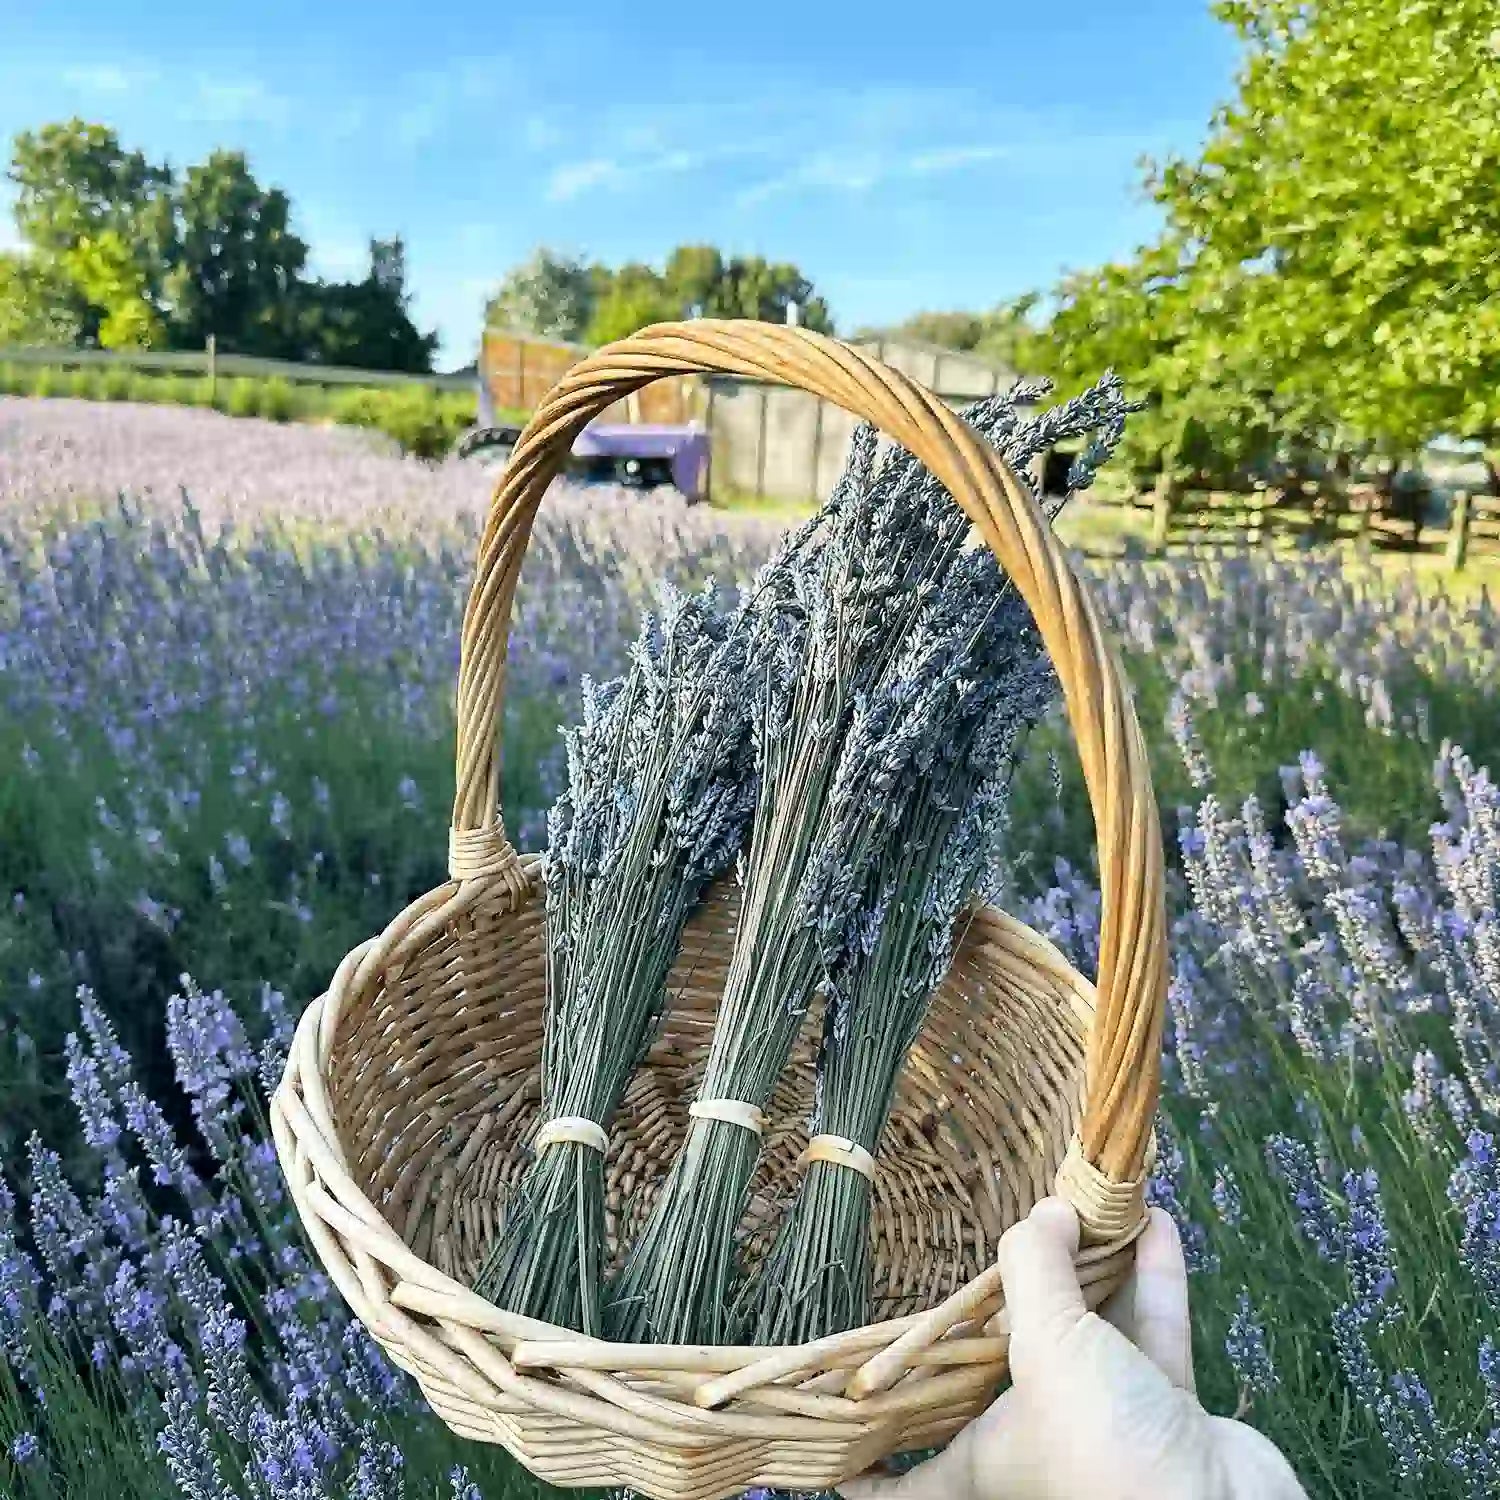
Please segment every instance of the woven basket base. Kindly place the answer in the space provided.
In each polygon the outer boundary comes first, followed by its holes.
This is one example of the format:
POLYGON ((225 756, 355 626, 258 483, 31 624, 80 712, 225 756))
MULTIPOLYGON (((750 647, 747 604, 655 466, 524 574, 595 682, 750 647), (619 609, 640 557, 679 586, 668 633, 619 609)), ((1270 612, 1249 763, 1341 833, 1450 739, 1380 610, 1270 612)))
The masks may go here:
MULTIPOLYGON (((880 1144, 872 1214, 875 1325, 795 1350, 681 1350, 607 1344, 501 1312, 466 1290, 498 1228, 507 1190, 524 1166, 539 1107, 545 987, 540 861, 525 859, 528 893, 516 900, 502 881, 447 884, 414 903, 380 936, 353 952, 303 1019, 272 1114, 279 1155, 310 1237, 334 1281, 395 1363, 416 1377, 432 1406, 458 1434, 506 1446, 530 1471, 558 1486, 628 1486, 659 1500, 716 1500, 755 1485, 804 1490, 830 1488, 893 1453, 941 1443, 991 1401, 1005 1376, 1006 1318, 992 1255, 1001 1233, 1048 1193, 1079 1118, 1093 989, 1048 942, 997 910, 973 912, 903 1074, 893 1115, 880 1144)), ((670 1018, 612 1125, 606 1173, 612 1256, 635 1234, 684 1136, 729 957, 739 892, 722 884, 689 926, 673 977, 670 1018)), ((750 1259, 762 1251, 794 1189, 812 1096, 811 1029, 772 1103, 747 1226, 750 1259)), ((1128 1271, 1132 1235, 1079 1255, 1089 1305, 1100 1303, 1128 1271)))

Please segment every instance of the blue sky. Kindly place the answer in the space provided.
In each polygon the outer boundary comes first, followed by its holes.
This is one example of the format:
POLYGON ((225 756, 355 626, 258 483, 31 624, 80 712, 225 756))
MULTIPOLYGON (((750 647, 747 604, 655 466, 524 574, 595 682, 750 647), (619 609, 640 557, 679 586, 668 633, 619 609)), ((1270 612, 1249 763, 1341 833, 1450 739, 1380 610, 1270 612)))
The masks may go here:
MULTIPOLYGON (((296 224, 325 275, 359 275, 370 234, 405 236, 419 323, 440 328, 445 362, 466 361, 476 343, 483 297, 503 272, 540 242, 607 261, 659 259, 685 240, 797 262, 829 300, 841 330, 894 320, 921 308, 982 307, 1130 250, 1153 233, 1156 215, 1139 193, 1139 157, 1193 149, 1232 85, 1237 43, 1200 0, 1056 0, 1050 5, 761 0, 737 7, 682 0, 397 3, 393 0, 260 0, 252 6, 204 6, 200 0, 75 0, 56 6, 0 0, 0 136, 74 114, 113 125, 128 143, 182 167, 219 145, 245 149, 258 176, 292 195, 296 224)), ((7 203, 0 246, 14 240, 7 203)))

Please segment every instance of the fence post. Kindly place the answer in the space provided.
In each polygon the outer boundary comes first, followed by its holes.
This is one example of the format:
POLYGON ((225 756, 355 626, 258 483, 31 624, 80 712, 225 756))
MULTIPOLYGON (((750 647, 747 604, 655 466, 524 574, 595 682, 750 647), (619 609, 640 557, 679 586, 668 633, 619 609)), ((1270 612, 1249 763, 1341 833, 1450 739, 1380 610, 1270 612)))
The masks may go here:
POLYGON ((1168 472, 1165 468, 1158 476, 1153 492, 1151 547, 1153 552, 1160 554, 1166 551, 1172 513, 1174 508, 1174 486, 1168 472))
POLYGON ((1454 493, 1449 520, 1449 528, 1446 552, 1446 559, 1449 570, 1456 573, 1464 568, 1467 556, 1471 511, 1471 493, 1466 490, 1459 490, 1454 493))
POLYGON ((815 398, 814 426, 810 460, 810 482, 808 486, 808 496, 815 501, 820 497, 819 475, 824 423, 824 401, 820 398, 815 398))
POLYGON ((769 386, 760 385, 759 418, 757 452, 757 466, 756 499, 764 499, 767 453, 768 413, 769 386))
POLYGON ((216 336, 212 333, 208 333, 206 343, 207 370, 209 386, 209 404, 212 408, 216 403, 216 336))
POLYGON ((708 468, 704 480, 704 492, 702 498, 706 501, 711 501, 714 493, 715 473, 714 459, 715 437, 714 411, 716 387, 712 377, 705 379, 706 391, 703 420, 708 440, 708 468))

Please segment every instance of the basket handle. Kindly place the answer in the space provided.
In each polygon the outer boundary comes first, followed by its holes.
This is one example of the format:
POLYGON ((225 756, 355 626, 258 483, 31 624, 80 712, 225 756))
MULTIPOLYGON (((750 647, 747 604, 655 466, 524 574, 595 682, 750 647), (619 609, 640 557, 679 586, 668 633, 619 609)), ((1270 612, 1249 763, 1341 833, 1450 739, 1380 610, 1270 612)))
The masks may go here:
POLYGON ((525 550, 540 501, 583 427, 606 407, 662 377, 716 372, 789 385, 822 397, 865 419, 920 460, 967 512, 1029 606, 1060 678, 1095 820, 1103 892, 1096 1012, 1087 1051, 1085 1105, 1081 1125, 1058 1175, 1057 1190, 1075 1202, 1090 1240, 1131 1233, 1139 1223, 1145 1158, 1156 1108, 1167 967, 1162 841, 1144 744, 1121 662, 1037 502, 996 450, 933 393, 857 349, 802 328, 739 320, 702 320, 654 325, 586 356, 552 388, 531 418, 500 478, 481 540, 477 571, 463 619, 457 699, 457 783, 450 843, 450 872, 454 879, 518 878, 517 858, 500 820, 498 730, 509 622, 525 550))

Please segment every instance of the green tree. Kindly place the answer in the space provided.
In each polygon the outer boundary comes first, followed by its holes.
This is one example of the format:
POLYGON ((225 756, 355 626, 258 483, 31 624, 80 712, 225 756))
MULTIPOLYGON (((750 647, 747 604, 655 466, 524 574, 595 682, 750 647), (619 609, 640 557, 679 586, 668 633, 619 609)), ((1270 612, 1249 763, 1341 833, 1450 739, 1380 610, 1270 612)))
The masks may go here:
POLYGON ((82 329, 75 290, 57 266, 36 255, 0 252, 0 345, 51 347, 73 345, 81 339, 82 329))
POLYGON ((1173 159, 1151 170, 1147 183, 1167 214, 1166 248, 1183 304, 1181 358, 1249 388, 1274 391, 1280 407, 1272 425, 1335 424, 1338 444, 1411 452, 1441 432, 1483 441, 1493 470, 1500 461, 1500 256, 1500 55, 1491 0, 1220 0, 1214 12, 1235 29, 1247 48, 1235 99, 1217 113, 1206 147, 1197 161, 1173 159))
POLYGON ((100 346, 111 349, 149 348, 164 342, 164 326, 160 314, 150 300, 145 271, 122 233, 109 228, 94 235, 80 236, 58 259, 71 285, 83 293, 91 307, 104 312, 97 329, 100 346))
POLYGON ((75 328, 78 340, 94 343, 110 310, 90 300, 87 291, 64 273, 61 258, 82 240, 111 235, 116 248, 123 245, 133 264, 142 296, 159 312, 175 236, 172 173, 164 166, 150 164, 141 152, 125 150, 114 130, 76 118, 20 133, 14 140, 8 176, 15 188, 14 220, 36 266, 32 289, 59 299, 40 314, 46 325, 75 328))
POLYGON ((1500 41, 1492 0, 1219 0, 1213 12, 1236 31, 1246 47, 1233 101, 1216 112, 1201 156, 1147 165, 1146 186, 1165 214, 1163 233, 1129 260, 1065 279, 1044 328, 1018 334, 1015 367, 1052 376, 1066 395, 1110 365, 1148 402, 1120 451, 1136 468, 1167 468, 1183 476, 1303 472, 1320 452, 1340 471, 1377 453, 1398 461, 1440 434, 1478 438, 1500 488, 1500 201, 1500 41))
POLYGON ((833 324, 826 301, 816 293, 812 284, 794 264, 770 263, 760 256, 731 258, 723 265, 721 274, 709 290, 703 313, 708 316, 750 318, 779 323, 786 321, 789 305, 797 304, 799 323, 813 330, 832 333, 833 324))
POLYGON ((576 343, 585 336, 600 289, 596 274, 581 261, 566 257, 545 248, 538 248, 525 262, 509 271, 485 306, 486 325, 531 333, 540 337, 576 343))
POLYGON ((885 332, 894 337, 902 337, 964 352, 976 350, 987 330, 986 320, 983 314, 961 311, 929 311, 914 314, 885 332))
POLYGON ((272 357, 297 355, 295 291, 305 266, 308 246, 290 228, 290 202, 283 190, 263 188, 254 177, 242 152, 214 151, 203 164, 188 169, 177 193, 179 232, 169 284, 174 341, 184 347, 201 348, 211 333, 221 349, 272 357))
POLYGON ((682 308, 657 278, 652 281, 627 279, 616 283, 597 302, 586 333, 586 342, 599 346, 627 336, 654 323, 675 320, 682 316, 682 308))
POLYGON ((674 317, 706 315, 713 302, 714 292, 724 278, 725 266, 722 254, 715 247, 707 245, 682 245, 673 250, 667 260, 662 278, 671 301, 675 304, 674 317))
POLYGON ((424 373, 430 371, 438 340, 435 333, 422 334, 412 321, 407 286, 404 242, 399 237, 389 240, 370 240, 370 269, 361 281, 342 283, 315 282, 301 286, 296 293, 298 309, 297 337, 301 358, 316 362, 365 368, 424 373))

